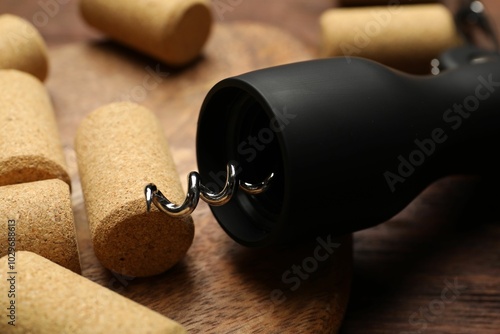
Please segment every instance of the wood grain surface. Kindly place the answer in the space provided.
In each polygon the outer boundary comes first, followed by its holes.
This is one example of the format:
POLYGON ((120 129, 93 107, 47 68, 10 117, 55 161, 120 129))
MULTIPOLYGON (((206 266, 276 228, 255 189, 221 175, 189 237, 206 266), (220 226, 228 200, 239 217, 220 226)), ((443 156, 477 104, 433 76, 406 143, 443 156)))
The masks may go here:
MULTIPOLYGON (((348 309, 339 333, 500 333, 500 219, 498 205, 497 182, 485 177, 479 187, 477 179, 459 176, 441 180, 429 188, 400 214, 382 225, 354 234, 353 278, 348 309)), ((317 51, 320 39, 318 19, 323 11, 336 5, 334 0, 243 0, 229 11, 215 17, 223 23, 246 20, 269 24, 283 29, 304 42, 313 54, 317 51)), ((75 1, 70 0, 43 26, 39 27, 53 54, 68 53, 64 60, 70 69, 66 76, 75 71, 82 74, 81 78, 72 77, 72 86, 77 87, 88 80, 103 79, 72 67, 83 66, 71 62, 81 52, 93 52, 93 47, 115 50, 117 46, 105 43, 89 44, 85 47, 64 46, 69 43, 101 39, 101 35, 86 26, 79 17, 75 1)), ((150 300, 157 294, 164 295, 170 292, 159 288, 170 275, 180 275, 185 281, 182 290, 189 294, 193 282, 183 263, 174 272, 161 276, 147 283, 114 276, 97 269, 90 269, 94 260, 89 249, 83 249, 84 257, 85 275, 127 296, 139 295, 145 284, 152 288, 142 298, 150 300)), ((59 98, 52 92, 58 110, 77 108, 88 111, 106 101, 98 96, 120 96, 133 88, 126 85, 114 88, 107 85, 93 86, 88 93, 67 87, 68 95, 59 98), (79 94, 86 94, 86 100, 79 100, 79 94)), ((252 284, 260 285, 261 281, 253 268, 260 258, 234 246, 226 236, 207 234, 214 242, 220 238, 231 251, 212 250, 212 261, 230 261, 234 274, 242 280, 254 277, 252 284)), ((2 0, 0 10, 23 16, 30 20, 43 9, 37 1, 2 0)), ((188 141, 180 144, 175 156, 181 174, 195 166, 192 155, 194 140, 192 133, 184 135, 188 141)), ((500 36, 500 3, 496 0, 484 0, 489 16, 493 18, 495 29, 500 36)), ((60 129, 66 139, 83 115, 76 114, 67 115, 66 121, 60 120, 60 129)), ((140 77, 146 73, 136 66, 131 68, 120 67, 118 73, 102 68, 106 76, 129 76, 140 77)), ((195 315, 179 306, 176 317, 187 319, 187 327, 194 328, 195 315)), ((161 104, 155 105, 156 98, 148 98, 149 107, 161 112, 162 122, 167 122, 169 118, 166 110, 161 104)), ((192 296, 192 301, 203 297, 204 307, 196 312, 206 311, 214 301, 211 295, 197 294, 192 296)), ((259 329, 249 321, 240 321, 239 333, 250 333, 259 329)), ((83 222, 82 199, 75 195, 76 216, 83 222)), ((279 287, 279 277, 292 263, 287 263, 276 269, 274 276, 279 287)), ((215 329, 222 321, 220 317, 211 316, 205 320, 215 329)), ((211 219, 207 206, 202 206, 198 214, 200 219, 211 219)), ((196 268, 210 280, 215 267, 196 268)), ((243 72, 252 66, 252 60, 247 59, 234 73, 243 72)), ((170 141, 182 131, 165 126, 170 141)), ((192 116, 181 117, 183 122, 193 124, 197 120, 192 116)), ((72 160, 71 142, 66 140, 67 156, 72 160)), ((48 83, 52 91, 57 75, 53 72, 48 83)), ((150 307, 159 311, 163 306, 153 302, 150 307)), ((317 295, 313 293, 306 299, 312 304, 317 295)), ((179 89, 183 99, 188 99, 189 93, 179 89)), ((320 332, 305 326, 304 333, 320 332)), ((176 113, 175 102, 167 112, 176 113)), ((84 233, 81 244, 89 246, 84 233)), ((280 50, 286 54, 288 46, 281 45, 280 50)), ((150 94, 155 96, 167 93, 155 91, 150 94)), ((310 320, 300 315, 302 321, 307 324, 310 320)), ((181 86, 189 92, 189 83, 181 86)), ((127 57, 130 53, 122 52, 120 57, 127 57)), ((456 1, 448 0, 447 4, 454 5, 456 1)), ((295 293, 289 298, 301 298, 295 293)), ((256 314, 262 314, 262 309, 256 309, 256 314)), ((252 56, 259 56, 254 49, 252 56)), ((191 260, 189 254, 185 264, 191 260)), ((288 332, 301 332, 297 329, 288 332)))

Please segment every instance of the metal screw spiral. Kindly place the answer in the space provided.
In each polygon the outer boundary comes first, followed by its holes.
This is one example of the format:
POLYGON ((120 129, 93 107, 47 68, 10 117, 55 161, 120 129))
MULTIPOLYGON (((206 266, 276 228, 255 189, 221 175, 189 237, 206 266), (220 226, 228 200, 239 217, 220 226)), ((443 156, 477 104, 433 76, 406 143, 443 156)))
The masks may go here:
POLYGON ((264 181, 258 184, 254 184, 243 182, 238 180, 235 163, 227 163, 227 175, 225 185, 221 192, 215 193, 201 183, 201 178, 198 172, 191 172, 188 177, 188 188, 186 197, 183 203, 179 205, 172 202, 162 194, 155 184, 150 184, 145 187, 145 195, 148 213, 151 209, 152 203, 161 211, 173 217, 182 217, 190 215, 194 211, 198 204, 200 198, 204 201, 213 206, 222 206, 229 202, 236 192, 238 188, 246 193, 253 195, 261 194, 267 190, 271 181, 274 177, 274 173, 270 174, 264 181))

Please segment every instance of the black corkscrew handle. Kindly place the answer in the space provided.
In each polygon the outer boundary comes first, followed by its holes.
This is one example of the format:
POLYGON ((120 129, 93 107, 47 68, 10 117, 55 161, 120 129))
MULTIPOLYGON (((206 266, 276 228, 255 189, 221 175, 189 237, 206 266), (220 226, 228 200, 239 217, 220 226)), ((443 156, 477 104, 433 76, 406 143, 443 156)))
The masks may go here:
POLYGON ((213 213, 226 232, 237 241, 248 246, 259 246, 296 240, 321 234, 338 235, 370 227, 390 219, 407 205, 426 187, 440 177, 458 173, 481 173, 492 169, 500 138, 500 62, 493 57, 486 61, 458 67, 434 76, 411 76, 365 59, 353 59, 349 66, 343 58, 308 61, 261 70, 226 79, 216 84, 206 97, 200 114, 197 133, 197 155, 200 174, 205 184, 215 190, 222 186, 228 161, 234 162, 239 177, 250 182, 259 182, 274 172, 274 177, 265 193, 255 195, 239 191, 226 205, 212 208, 213 213))

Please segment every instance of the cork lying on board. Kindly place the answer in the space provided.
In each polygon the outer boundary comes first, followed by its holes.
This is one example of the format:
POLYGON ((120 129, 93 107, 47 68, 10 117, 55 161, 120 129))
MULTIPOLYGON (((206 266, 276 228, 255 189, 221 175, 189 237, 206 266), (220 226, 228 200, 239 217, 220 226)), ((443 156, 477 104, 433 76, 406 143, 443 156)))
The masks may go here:
POLYGON ((463 41, 456 28, 452 14, 446 7, 440 4, 417 5, 392 7, 388 6, 349 8, 337 8, 326 11, 320 19, 322 34, 321 55, 325 57, 332 57, 337 56, 346 57, 347 62, 350 57, 361 57, 368 58, 398 69, 411 72, 431 72, 431 61, 447 49, 460 45, 463 41))
POLYGON ((63 153, 54 112, 47 91, 40 81, 31 75, 15 70, 0 70, 0 186, 49 179, 61 179, 70 185, 70 179, 67 171, 65 158, 63 153))
POLYGON ((384 6, 391 5, 408 5, 422 3, 436 3, 440 0, 336 0, 337 3, 342 6, 369 6, 386 5, 384 6))
POLYGON ((4 315, 0 324, 0 332, 5 334, 14 333, 27 333, 48 334, 61 333, 84 334, 132 333, 169 334, 179 334, 186 333, 185 329, 178 323, 58 265, 40 256, 30 252, 20 251, 10 258, 6 256, 0 259, 0 288, 2 292, 0 299, 4 315))
POLYGON ((0 18, 0 69, 15 69, 29 73, 35 76, 42 81, 47 77, 48 69, 48 62, 47 49, 43 39, 35 27, 30 23, 22 18, 9 14, 2 14, 0 18))
POLYGON ((76 238, 76 234, 70 197, 69 186, 61 180, 54 179, 0 187, 0 257, 5 255, 14 249, 19 250, 31 251, 49 259, 54 262, 77 273, 81 272, 76 238))
POLYGON ((148 183, 155 183, 173 203, 182 203, 185 196, 161 126, 153 113, 144 107, 128 102, 121 102, 104 106, 91 113, 83 120, 78 129, 75 144, 82 187, 89 224, 96 256, 106 268, 121 274, 134 277, 155 275, 166 271, 183 258, 192 243, 194 235, 194 225, 191 218, 172 218, 154 208, 148 213, 146 207, 144 188, 148 183))
POLYGON ((96 28, 112 38, 131 47, 173 66, 183 66, 198 57, 209 36, 212 23, 210 4, 208 0, 171 0, 167 1, 159 0, 142 1, 130 0, 115 1, 101 0, 82 0, 80 4, 81 14, 88 24, 96 28))

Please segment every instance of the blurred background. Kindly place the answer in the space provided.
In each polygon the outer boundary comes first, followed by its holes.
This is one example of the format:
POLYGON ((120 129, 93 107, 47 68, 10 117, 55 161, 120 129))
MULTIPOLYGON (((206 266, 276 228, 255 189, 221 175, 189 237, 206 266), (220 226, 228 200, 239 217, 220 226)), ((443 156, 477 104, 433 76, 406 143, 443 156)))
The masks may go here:
MULTIPOLYGON (((339 6, 337 0, 276 0, 272 1, 260 0, 242 0, 227 2, 237 4, 232 10, 214 14, 216 20, 220 22, 227 22, 247 20, 269 24, 283 29, 299 39, 313 51, 317 51, 320 43, 321 35, 318 19, 325 10, 339 6)), ((53 46, 83 40, 97 38, 101 35, 84 23, 78 12, 77 1, 60 0, 62 15, 55 16, 45 25, 38 28, 46 40, 49 46, 53 46)), ((42 9, 38 1, 1 0, 0 11, 19 15, 30 20, 36 13, 42 9)), ((500 31, 500 3, 496 0, 482 0, 492 20, 497 32, 500 31)), ((462 1, 449 0, 442 1, 454 11, 462 1)))

